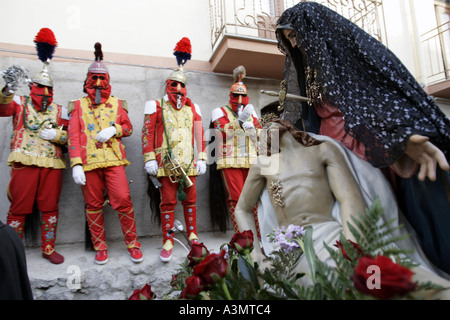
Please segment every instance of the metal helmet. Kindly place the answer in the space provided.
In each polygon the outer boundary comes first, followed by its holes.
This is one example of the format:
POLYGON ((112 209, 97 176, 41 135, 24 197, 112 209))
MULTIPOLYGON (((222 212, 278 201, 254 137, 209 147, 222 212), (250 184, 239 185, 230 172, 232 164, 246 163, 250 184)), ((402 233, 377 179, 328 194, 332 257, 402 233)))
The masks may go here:
POLYGON ((236 94, 246 95, 247 93, 247 88, 243 82, 243 79, 246 75, 246 71, 245 67, 241 65, 242 66, 239 66, 233 70, 233 78, 234 82, 230 89, 230 92, 236 94))
POLYGON ((32 81, 39 84, 50 87, 53 87, 53 80, 48 71, 48 67, 49 63, 47 62, 45 62, 42 71, 32 76, 32 81))
POLYGON ((174 71, 170 74, 168 79, 179 82, 185 84, 186 84, 186 76, 184 73, 182 66, 181 66, 176 70, 174 71))

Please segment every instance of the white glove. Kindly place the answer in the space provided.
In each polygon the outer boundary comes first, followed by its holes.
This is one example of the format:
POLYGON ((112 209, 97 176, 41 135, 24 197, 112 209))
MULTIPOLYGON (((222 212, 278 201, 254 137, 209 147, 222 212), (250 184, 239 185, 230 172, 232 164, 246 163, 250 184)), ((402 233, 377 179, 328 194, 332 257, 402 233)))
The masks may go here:
POLYGON ((242 126, 245 130, 250 130, 255 128, 253 122, 247 121, 243 123, 242 126))
POLYGON ((56 129, 50 128, 51 129, 46 128, 46 129, 41 130, 40 137, 45 140, 53 140, 57 137, 57 133, 56 129))
POLYGON ((243 123, 246 122, 253 113, 254 112, 254 108, 252 104, 248 104, 243 110, 241 114, 238 117, 238 119, 239 123, 243 123))
POLYGON ((206 173, 206 161, 204 160, 198 160, 197 163, 197 171, 198 175, 204 175, 202 174, 206 173))
POLYGON ((239 105, 238 108, 237 112, 238 116, 239 117, 242 113, 244 109, 245 106, 241 105, 239 105))
POLYGON ((158 164, 156 160, 150 160, 145 163, 144 167, 147 173, 152 176, 156 176, 157 174, 158 168, 158 164))
POLYGON ((73 178, 75 183, 79 185, 85 185, 86 183, 86 179, 84 171, 81 165, 75 165, 72 169, 72 176, 73 178))
POLYGON ((115 126, 110 126, 112 127, 109 127, 100 131, 95 138, 98 142, 102 142, 102 143, 107 141, 117 133, 117 130, 115 126))

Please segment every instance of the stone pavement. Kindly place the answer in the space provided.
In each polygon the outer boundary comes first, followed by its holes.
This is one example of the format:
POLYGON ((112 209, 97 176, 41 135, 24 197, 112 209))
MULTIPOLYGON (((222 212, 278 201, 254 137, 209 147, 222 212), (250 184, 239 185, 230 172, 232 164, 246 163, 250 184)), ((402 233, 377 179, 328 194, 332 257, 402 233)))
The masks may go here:
MULTIPOLYGON (((98 265, 94 263, 95 252, 84 250, 84 243, 57 245, 56 250, 65 257, 64 263, 57 265, 52 264, 41 256, 40 248, 26 248, 28 272, 33 292, 34 299, 39 300, 126 300, 137 289, 142 288, 147 282, 159 299, 165 299, 164 295, 169 292, 171 278, 186 257, 188 253, 179 242, 175 242, 172 260, 167 263, 161 262, 159 256, 163 240, 159 237, 140 237, 144 259, 141 263, 133 263, 131 260, 123 240, 108 241, 108 262, 104 265, 98 265)), ((221 245, 230 241, 234 233, 231 230, 226 233, 203 232, 199 234, 200 239, 211 253, 218 253, 221 245)), ((186 242, 182 235, 177 233, 177 237, 186 247, 186 242)))

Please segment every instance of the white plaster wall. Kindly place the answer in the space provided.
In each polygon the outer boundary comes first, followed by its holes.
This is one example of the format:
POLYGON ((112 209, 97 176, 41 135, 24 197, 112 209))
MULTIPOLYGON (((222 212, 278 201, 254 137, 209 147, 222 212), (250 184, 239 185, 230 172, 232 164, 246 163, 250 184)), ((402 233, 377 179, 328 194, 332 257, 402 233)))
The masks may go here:
POLYGON ((206 61, 210 59, 212 52, 210 36, 209 0, 113 0, 103 1, 81 0, 0 0, 0 5, 3 13, 0 22, 0 42, 25 45, 33 45, 33 40, 40 28, 45 27, 52 29, 61 48, 93 51, 94 43, 98 41, 102 43, 104 51, 120 53, 166 57, 173 57, 172 52, 177 42, 183 37, 189 37, 192 45, 192 59, 206 61))
POLYGON ((383 9, 384 17, 387 33, 387 45, 398 57, 420 83, 426 83, 426 75, 431 71, 427 70, 429 65, 427 60, 428 58, 423 48, 421 42, 421 35, 437 26, 433 0, 391 0, 387 1, 383 1, 383 9))

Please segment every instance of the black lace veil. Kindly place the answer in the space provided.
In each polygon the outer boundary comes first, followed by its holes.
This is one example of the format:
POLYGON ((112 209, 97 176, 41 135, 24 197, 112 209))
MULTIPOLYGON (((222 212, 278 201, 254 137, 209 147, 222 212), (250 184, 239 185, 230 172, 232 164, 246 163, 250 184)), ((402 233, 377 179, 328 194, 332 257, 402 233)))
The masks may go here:
MULTIPOLYGON (((284 78, 288 81, 288 92, 302 95, 302 61, 317 72, 316 80, 324 86, 327 102, 337 107, 344 116, 346 132, 365 145, 367 159, 376 167, 389 166, 403 155, 408 138, 414 134, 428 136, 431 142, 441 149, 448 158, 450 146, 450 120, 439 108, 433 99, 427 95, 403 64, 387 47, 350 21, 328 8, 315 2, 302 2, 284 12, 278 21, 278 26, 290 26, 296 33, 296 41, 301 50, 294 50, 281 33, 277 32, 280 50, 287 54, 284 78)), ((306 129, 314 132, 318 124, 311 111, 304 102, 301 111, 311 127, 306 129)), ((284 117, 294 123, 298 121, 292 111, 294 107, 288 105, 284 117)), ((301 107, 297 101, 297 111, 301 107)))

